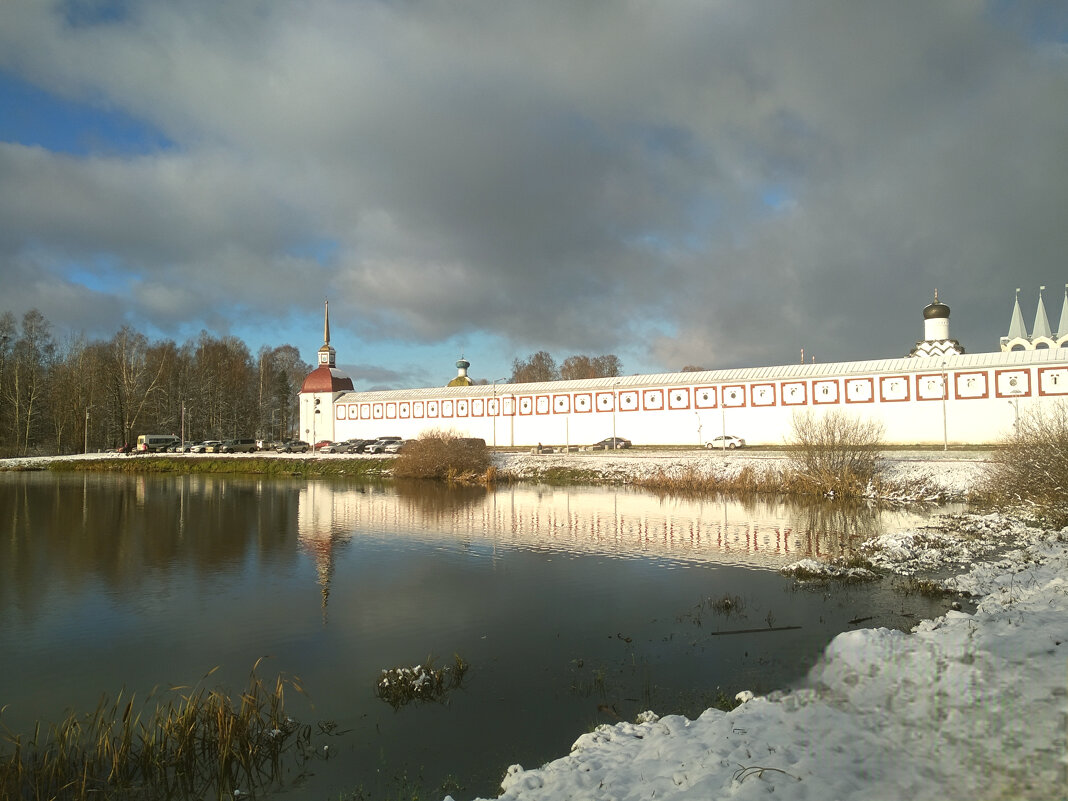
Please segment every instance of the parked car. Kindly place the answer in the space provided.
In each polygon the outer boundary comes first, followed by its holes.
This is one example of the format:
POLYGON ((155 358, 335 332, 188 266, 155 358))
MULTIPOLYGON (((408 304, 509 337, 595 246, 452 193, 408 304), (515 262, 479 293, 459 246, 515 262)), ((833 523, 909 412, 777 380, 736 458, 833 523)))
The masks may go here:
POLYGON ((275 449, 276 451, 285 453, 302 452, 306 452, 310 449, 310 445, 306 442, 298 440, 290 440, 277 445, 275 449))
POLYGON ((329 440, 324 440, 317 441, 314 446, 314 450, 320 451, 323 447, 334 444, 329 440))
POLYGON ((377 440, 369 439, 352 439, 347 442, 347 453, 361 453, 365 452, 367 447, 374 443, 377 440))
POLYGON ((190 447, 189 452, 194 453, 207 453, 214 452, 215 448, 221 445, 221 441, 210 440, 206 441, 203 441, 190 447))
POLYGON ((347 443, 343 441, 337 442, 327 442, 325 445, 317 446, 317 449, 322 453, 331 453, 335 454, 347 452, 347 443))
POLYGON ((256 442, 252 439, 232 439, 223 442, 217 449, 217 452, 224 453, 252 452, 256 450, 256 442))
POLYGON ((379 438, 364 448, 364 452, 368 453, 377 454, 385 453, 385 449, 386 445, 392 442, 399 442, 402 438, 398 436, 384 436, 379 438))
POLYGON ((402 440, 397 440, 395 441, 387 442, 384 447, 383 452, 393 454, 400 453, 407 443, 402 440))
POLYGON ((630 448, 633 445, 629 439, 618 437, 608 437, 590 446, 590 450, 609 450, 630 448))
POLYGON ((745 439, 731 435, 720 435, 705 443, 705 447, 709 449, 728 449, 732 450, 738 448, 746 446, 745 439))

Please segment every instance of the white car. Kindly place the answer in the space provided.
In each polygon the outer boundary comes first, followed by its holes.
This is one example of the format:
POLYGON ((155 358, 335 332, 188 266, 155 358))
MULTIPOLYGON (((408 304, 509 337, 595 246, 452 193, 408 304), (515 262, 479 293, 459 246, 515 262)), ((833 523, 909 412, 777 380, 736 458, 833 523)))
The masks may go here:
POLYGON ((745 440, 739 437, 731 435, 722 435, 714 438, 706 443, 705 446, 708 449, 728 449, 732 450, 738 448, 746 446, 745 440))
POLYGON ((214 452, 218 447, 222 445, 222 441, 206 441, 193 445, 189 448, 189 452, 194 453, 205 453, 214 452))

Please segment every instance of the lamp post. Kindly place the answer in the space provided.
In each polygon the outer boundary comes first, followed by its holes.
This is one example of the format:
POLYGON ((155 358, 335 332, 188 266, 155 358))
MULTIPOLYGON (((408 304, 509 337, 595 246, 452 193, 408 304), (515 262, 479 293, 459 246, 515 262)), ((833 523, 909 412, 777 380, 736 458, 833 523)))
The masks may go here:
POLYGON ((1019 394, 1023 394, 1016 391, 1013 392, 1014 397, 1008 401, 1009 405, 1014 409, 1014 418, 1013 429, 1014 437, 1018 436, 1019 420, 1019 394))
POLYGON ((727 445, 725 423, 725 404, 722 389, 723 389, 722 385, 718 388, 719 398, 718 398, 721 411, 721 449, 725 451, 727 445))
POLYGON ((942 377, 943 381, 942 392, 943 431, 944 437, 944 451, 948 451, 948 437, 947 414, 947 409, 946 404, 948 396, 948 374, 946 370, 946 362, 942 363, 943 372, 942 377))
POLYGON ((85 410, 84 442, 83 445, 83 454, 88 454, 88 444, 89 422, 90 417, 89 413, 91 406, 87 406, 85 410))
POLYGON ((617 444, 616 439, 616 410, 618 406, 619 396, 618 387, 621 381, 616 381, 613 385, 613 397, 612 420, 612 449, 616 449, 617 444))
POLYGON ((491 402, 493 407, 492 417, 493 433, 493 447, 497 448, 496 429, 496 419, 498 415, 499 409, 496 403, 496 387, 497 383, 508 380, 503 377, 493 380, 492 385, 492 398, 491 402))

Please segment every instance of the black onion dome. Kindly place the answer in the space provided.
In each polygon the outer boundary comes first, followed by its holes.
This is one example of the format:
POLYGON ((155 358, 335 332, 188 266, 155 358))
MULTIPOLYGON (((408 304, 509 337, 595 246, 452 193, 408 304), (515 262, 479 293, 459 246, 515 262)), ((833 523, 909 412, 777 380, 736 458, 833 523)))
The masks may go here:
POLYGON ((947 318, 950 316, 950 308, 946 305, 938 300, 938 294, 936 289, 933 302, 925 307, 923 311, 924 319, 947 318))

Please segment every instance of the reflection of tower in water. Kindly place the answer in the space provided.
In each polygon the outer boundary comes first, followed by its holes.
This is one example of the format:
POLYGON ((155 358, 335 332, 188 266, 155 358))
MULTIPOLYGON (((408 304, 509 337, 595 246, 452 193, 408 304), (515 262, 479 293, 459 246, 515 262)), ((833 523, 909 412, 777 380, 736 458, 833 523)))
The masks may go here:
POLYGON ((318 583, 321 589, 322 622, 327 623, 327 609, 331 583, 335 566, 335 550, 352 538, 352 530, 345 521, 351 516, 345 513, 354 492, 335 492, 334 487, 310 481, 299 493, 297 520, 298 538, 301 549, 310 555, 314 561, 318 583))

